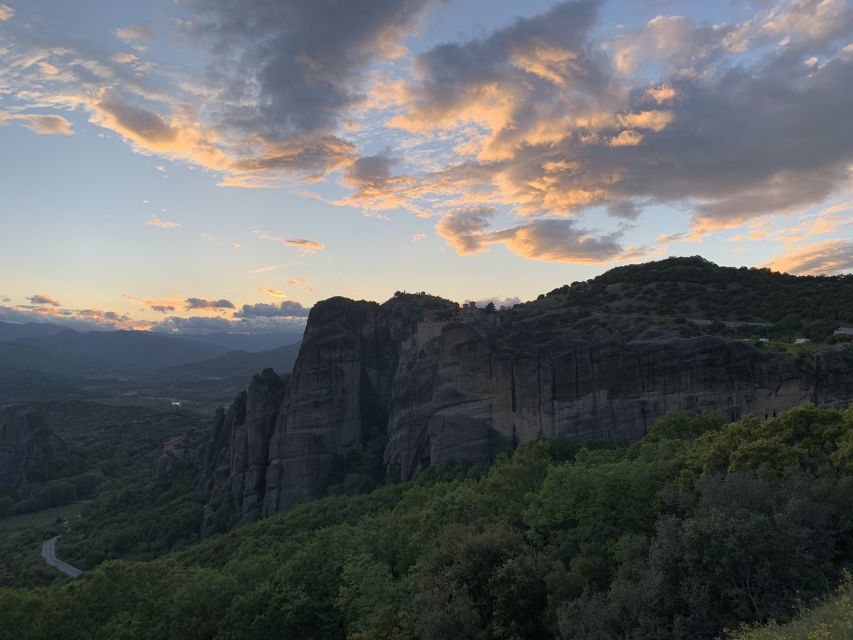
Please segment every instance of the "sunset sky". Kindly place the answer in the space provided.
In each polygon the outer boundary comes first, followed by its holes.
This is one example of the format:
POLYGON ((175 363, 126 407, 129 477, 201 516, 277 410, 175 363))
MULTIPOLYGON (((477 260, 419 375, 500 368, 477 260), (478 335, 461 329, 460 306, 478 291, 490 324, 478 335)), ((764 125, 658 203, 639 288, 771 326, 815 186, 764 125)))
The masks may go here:
POLYGON ((76 327, 132 327, 176 331, 222 330, 261 331, 299 325, 313 302, 336 295, 384 301, 397 290, 426 291, 457 300, 523 300, 621 264, 696 253, 724 265, 766 266, 797 273, 843 273, 853 270, 853 3, 843 0, 779 2, 467 0, 155 0, 0 0, 0 320, 58 319, 76 327))

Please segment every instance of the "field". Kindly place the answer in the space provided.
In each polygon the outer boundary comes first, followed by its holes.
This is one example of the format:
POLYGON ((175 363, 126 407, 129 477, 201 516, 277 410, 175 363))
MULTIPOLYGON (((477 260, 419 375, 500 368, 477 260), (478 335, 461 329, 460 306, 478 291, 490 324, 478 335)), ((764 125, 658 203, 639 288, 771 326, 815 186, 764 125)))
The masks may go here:
POLYGON ((14 533, 32 528, 49 526, 59 519, 64 521, 78 516, 88 501, 79 501, 73 503, 29 513, 0 518, 0 534, 14 533))

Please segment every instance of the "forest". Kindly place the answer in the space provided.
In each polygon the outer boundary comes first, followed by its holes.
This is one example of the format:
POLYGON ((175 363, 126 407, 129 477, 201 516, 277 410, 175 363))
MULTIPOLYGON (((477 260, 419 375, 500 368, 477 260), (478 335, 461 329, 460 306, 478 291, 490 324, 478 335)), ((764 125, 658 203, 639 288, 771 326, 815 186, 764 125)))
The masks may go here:
MULTIPOLYGON (((781 635, 788 621, 817 616, 828 606, 839 635, 853 633, 849 594, 843 590, 853 556, 853 410, 825 410, 806 405, 764 421, 749 416, 728 425, 719 414, 667 415, 638 444, 577 447, 565 441, 531 441, 504 455, 489 469, 456 463, 428 470, 412 482, 386 485, 365 494, 331 496, 301 504, 279 515, 191 544, 177 540, 171 552, 149 561, 110 560, 100 564, 76 581, 60 579, 48 586, 0 589, 0 638, 289 638, 399 640, 558 638, 562 639, 807 638, 781 635)), ((148 523, 165 517, 152 505, 148 523)), ((132 522, 145 523, 145 504, 132 522)))

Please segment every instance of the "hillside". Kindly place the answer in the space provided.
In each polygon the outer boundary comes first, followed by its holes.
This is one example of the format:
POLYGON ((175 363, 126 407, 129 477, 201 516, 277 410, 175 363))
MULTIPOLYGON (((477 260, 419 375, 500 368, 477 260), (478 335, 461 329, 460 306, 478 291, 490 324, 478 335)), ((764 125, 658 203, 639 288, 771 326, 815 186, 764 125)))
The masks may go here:
POLYGON ((847 583, 840 589, 838 594, 815 606, 802 612, 797 619, 786 624, 780 624, 774 621, 766 625, 754 626, 749 624, 744 630, 730 634, 731 640, 815 640, 824 639, 828 640, 853 638, 853 596, 848 573, 847 583))
POLYGON ((142 331, 103 331, 81 332, 67 330, 57 334, 19 339, 17 344, 33 347, 60 357, 83 358, 89 367, 96 366, 103 372, 108 370, 129 371, 145 369, 152 370, 217 357, 228 351, 225 347, 198 342, 168 335, 142 331))
POLYGON ((54 335, 67 329, 58 325, 50 323, 36 323, 32 322, 22 323, 13 323, 0 321, 0 341, 7 341, 30 337, 54 335))
MULTIPOLYGON (((607 289, 628 292, 655 280, 685 293, 701 281, 724 282, 726 277, 767 280, 765 289, 777 298, 785 292, 805 323, 814 323, 819 302, 811 297, 812 283, 843 303, 853 284, 853 278, 803 279, 763 271, 721 268, 697 257, 615 269, 587 283, 578 283, 507 311, 460 309, 453 302, 424 293, 400 293, 383 303, 337 297, 318 302, 311 310, 295 368, 286 383, 272 370, 263 371, 214 421, 204 480, 209 508, 233 524, 265 517, 341 485, 371 488, 386 479, 410 480, 431 467, 457 460, 489 466, 502 451, 538 438, 566 438, 578 444, 638 441, 661 417, 674 410, 692 415, 721 410, 730 421, 748 415, 767 418, 805 402, 828 408, 845 407, 853 395, 853 349, 848 345, 768 343, 743 338, 788 331, 788 319, 776 326, 768 312, 751 316, 749 321, 727 320, 721 304, 714 318, 657 315, 671 310, 659 300, 637 313, 619 306, 626 298, 607 289)), ((727 295, 732 305, 743 304, 733 288, 727 295)), ((686 293, 665 299, 692 300, 686 293)))
POLYGON ((273 368, 282 373, 289 373, 292 369, 298 355, 300 343, 296 343, 269 350, 256 352, 240 351, 232 351, 215 358, 166 368, 163 372, 170 375, 181 377, 223 378, 234 377, 244 377, 248 379, 257 372, 267 368, 273 368))
POLYGON ((545 321, 555 313, 567 314, 583 324, 594 322, 607 323, 632 335, 652 327, 667 328, 679 334, 699 331, 746 336, 755 335, 790 340, 795 336, 825 342, 839 326, 853 326, 853 276, 796 276, 763 269, 722 267, 697 256, 688 258, 671 258, 659 261, 614 268, 595 278, 556 289, 531 302, 515 307, 507 316, 530 322, 536 319, 545 321))
MULTIPOLYGON (((365 495, 340 494, 295 506, 287 512, 183 548, 155 562, 104 562, 71 585, 65 580, 45 589, 0 589, 0 629, 14 629, 17 638, 230 638, 291 637, 330 640, 471 640, 632 638, 636 640, 710 640, 742 623, 785 622, 839 584, 853 548, 853 414, 805 406, 763 422, 749 417, 727 425, 720 414, 665 417, 638 444, 581 449, 564 440, 529 442, 499 457, 490 469, 457 464, 434 468, 411 482, 387 485, 365 495)), ((141 516, 132 530, 106 536, 136 553, 136 536, 150 529, 141 516)), ((76 540, 58 544, 60 558, 83 559, 87 529, 76 540)), ((97 502, 116 501, 115 494, 104 492, 97 502)))

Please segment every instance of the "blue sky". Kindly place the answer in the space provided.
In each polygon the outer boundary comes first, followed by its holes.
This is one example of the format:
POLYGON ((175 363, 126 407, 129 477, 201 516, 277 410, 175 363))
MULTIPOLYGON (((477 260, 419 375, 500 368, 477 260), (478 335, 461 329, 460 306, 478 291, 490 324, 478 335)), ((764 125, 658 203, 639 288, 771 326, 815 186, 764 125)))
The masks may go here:
POLYGON ((723 265, 765 266, 798 273, 846 273, 853 268, 850 180, 853 163, 853 9, 843 0, 802 0, 758 3, 426 0, 367 0, 362 3, 187 0, 145 2, 5 0, 0 4, 0 271, 0 320, 52 319, 82 326, 263 331, 304 323, 305 308, 333 294, 384 301, 396 290, 425 290, 457 300, 523 300, 627 262, 700 254, 723 265))

